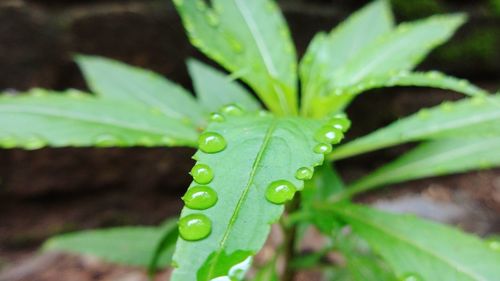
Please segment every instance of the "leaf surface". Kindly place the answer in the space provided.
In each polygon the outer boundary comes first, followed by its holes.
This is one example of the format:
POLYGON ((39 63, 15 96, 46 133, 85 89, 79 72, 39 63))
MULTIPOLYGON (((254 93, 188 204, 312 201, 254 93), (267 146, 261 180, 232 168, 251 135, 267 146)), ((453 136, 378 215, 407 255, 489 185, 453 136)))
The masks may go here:
MULTIPOLYGON (((121 227, 98 230, 92 230, 66 234, 56 236, 46 241, 42 248, 47 251, 59 251, 94 256, 109 262, 121 264, 146 267, 149 265, 157 243, 166 232, 177 232, 176 222, 171 223, 167 223, 159 227, 121 227)), ((170 264, 173 251, 173 244, 171 244, 169 249, 165 249, 158 258, 157 266, 160 268, 170 264)))
POLYGON ((59 93, 43 90, 33 90, 27 95, 12 96, 6 95, 0 96, 0 146, 6 148, 20 147, 30 149, 36 149, 45 146, 59 147, 68 146, 94 146, 107 147, 116 146, 120 147, 133 146, 196 146, 197 132, 194 128, 176 119, 169 118, 158 112, 142 106, 118 101, 99 98, 76 91, 68 91, 64 93, 59 93))
POLYGON ((312 152, 317 143, 312 137, 314 133, 322 124, 315 120, 290 117, 286 118, 278 118, 271 116, 244 116, 240 117, 230 117, 221 123, 211 123, 206 131, 218 133, 227 141, 227 148, 220 153, 210 154, 199 151, 194 155, 199 164, 205 164, 212 168, 215 177, 209 185, 218 193, 218 201, 213 207, 203 210, 193 210, 185 207, 182 212, 181 219, 191 214, 202 214, 209 218, 212 223, 211 233, 204 239, 197 241, 178 240, 174 260, 177 267, 173 274, 172 280, 209 280, 226 277, 241 279, 241 274, 250 265, 251 257, 260 250, 267 238, 271 224, 278 220, 284 209, 282 205, 272 203, 266 199, 266 191, 270 183, 280 180, 285 180, 291 183, 298 189, 302 188, 303 182, 295 178, 296 170, 302 167, 313 167, 321 164, 325 156, 312 152))
POLYGON ((500 252, 493 251, 481 239, 449 227, 417 218, 415 216, 390 214, 369 208, 355 205, 341 204, 334 206, 325 206, 351 225, 354 231, 362 237, 383 257, 396 273, 400 277, 411 275, 419 276, 423 280, 490 281, 496 281, 500 275, 500 252))
POLYGON ((151 71, 128 65, 111 59, 94 56, 85 56, 81 55, 77 57, 77 61, 92 92, 103 97, 130 102, 141 103, 145 106, 154 109, 168 117, 185 121, 190 121, 196 125, 200 125, 204 124, 205 114, 204 110, 197 102, 193 95, 180 86, 151 71))
POLYGON ((199 100, 209 112, 216 112, 222 107, 229 104, 237 104, 243 108, 250 111, 255 111, 261 108, 259 102, 243 87, 223 73, 197 60, 192 59, 188 61, 188 68, 193 80, 195 91, 199 100))
POLYGON ((176 0, 175 3, 192 44, 230 71, 233 76, 240 78, 251 86, 267 106, 277 114, 296 113, 297 109, 297 65, 295 51, 287 25, 275 2, 271 0, 212 0, 210 6, 204 1, 198 1, 176 0))
POLYGON ((424 109, 417 113, 402 119, 367 135, 345 144, 335 149, 330 158, 336 160, 407 142, 430 139, 451 138, 463 138, 495 136, 500 135, 500 94, 485 97, 481 96, 464 99, 454 102, 446 102, 438 106, 428 109, 424 109))

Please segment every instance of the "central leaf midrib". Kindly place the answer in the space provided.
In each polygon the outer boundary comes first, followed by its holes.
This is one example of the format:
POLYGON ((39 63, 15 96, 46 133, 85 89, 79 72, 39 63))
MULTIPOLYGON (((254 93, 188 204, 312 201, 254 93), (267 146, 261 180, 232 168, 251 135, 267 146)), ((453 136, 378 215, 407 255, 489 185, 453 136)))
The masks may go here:
POLYGON ((243 204, 244 203, 251 186, 254 180, 259 164, 262 160, 264 154, 269 144, 273 134, 276 128, 277 120, 273 120, 269 126, 264 137, 258 153, 252 165, 249 178, 235 207, 226 229, 222 238, 219 244, 219 248, 214 257, 214 262, 212 262, 208 272, 208 278, 212 278, 214 273, 217 262, 224 248, 233 226, 238 216, 243 204))

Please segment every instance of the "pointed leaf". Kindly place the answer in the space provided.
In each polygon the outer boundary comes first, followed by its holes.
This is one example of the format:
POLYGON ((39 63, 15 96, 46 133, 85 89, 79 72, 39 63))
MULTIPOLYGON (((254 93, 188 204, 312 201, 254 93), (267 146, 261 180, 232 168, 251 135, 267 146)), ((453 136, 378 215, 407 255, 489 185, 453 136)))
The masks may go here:
POLYGON ((315 120, 296 118, 278 118, 271 116, 248 116, 230 117, 224 122, 210 124, 206 131, 218 133, 226 140, 227 148, 220 153, 208 154, 198 150, 194 158, 200 163, 210 166, 215 177, 208 185, 218 193, 218 201, 213 207, 203 210, 193 210, 187 207, 183 209, 180 222, 190 214, 202 214, 212 222, 211 232, 206 238, 196 241, 178 240, 174 260, 177 267, 173 274, 173 281, 195 280, 202 281, 221 277, 242 278, 241 273, 245 271, 250 264, 252 256, 260 250, 267 238, 271 224, 278 220, 284 209, 283 204, 274 204, 266 199, 266 190, 271 183, 281 180, 286 180, 298 189, 303 188, 303 182, 295 178, 296 170, 302 167, 312 167, 322 164, 323 155, 314 153, 313 149, 318 143, 311 137, 322 124, 315 120))
POLYGON ((143 106, 118 101, 99 98, 76 91, 70 91, 63 93, 57 93, 45 90, 32 90, 29 95, 12 96, 6 95, 0 96, 0 147, 9 148, 16 147, 35 149, 45 146, 59 147, 66 146, 98 146, 105 147, 116 146, 120 147, 131 146, 196 146, 196 141, 198 134, 194 128, 143 106))
POLYGON ((324 93, 320 94, 319 91, 327 91, 332 90, 323 86, 328 82, 338 69, 342 67, 349 60, 357 55, 360 50, 382 35, 390 31, 394 25, 393 17, 388 2, 384 0, 374 1, 352 15, 328 34, 320 33, 314 37, 301 63, 300 68, 301 79, 303 87, 303 102, 305 103, 315 95, 326 95, 329 93, 324 93))
POLYGON ((94 56, 87 56, 79 55, 76 60, 82 70, 86 80, 92 92, 100 96, 113 99, 131 102, 141 103, 147 107, 155 109, 168 117, 178 119, 184 121, 189 120, 197 125, 204 124, 204 111, 191 94, 180 86, 151 71, 128 65, 111 59, 94 56))
MULTIPOLYGON (((120 227, 107 229, 83 231, 56 236, 46 241, 42 248, 47 251, 57 251, 95 256, 109 262, 128 265, 147 267, 153 255, 155 247, 165 232, 176 231, 176 223, 168 223, 160 227, 120 227)), ((158 258, 158 267, 164 267, 170 264, 173 251, 173 247, 168 251, 163 251, 158 258)))
POLYGON ((465 99, 455 102, 446 102, 439 106, 429 109, 424 109, 417 113, 402 119, 372 133, 353 141, 339 147, 331 154, 331 159, 340 159, 407 142, 429 139, 448 138, 455 138, 486 136, 496 136, 500 135, 500 95, 493 95, 485 97, 481 96, 465 99))
POLYGON ((210 112, 218 111, 221 107, 232 103, 237 104, 243 108, 250 111, 255 111, 261 108, 259 102, 243 87, 231 79, 223 73, 197 60, 192 59, 188 61, 188 68, 193 80, 195 91, 202 105, 210 112))
POLYGON ((394 183, 427 177, 443 175, 500 166, 500 135, 495 137, 451 139, 446 139, 434 141, 421 145, 415 149, 405 154, 401 157, 354 183, 347 190, 348 193, 355 193, 360 190, 365 190, 388 184, 394 183))
POLYGON ((388 263, 399 277, 411 275, 419 276, 423 280, 485 281, 496 281, 500 275, 500 252, 493 251, 479 238, 464 233, 450 227, 423 220, 413 216, 389 214, 369 208, 353 205, 342 204, 333 206, 322 206, 332 211, 351 225, 354 231, 366 240, 388 263))
POLYGON ((229 70, 235 76, 240 78, 251 86, 267 106, 273 111, 279 114, 297 112, 297 98, 296 55, 287 25, 274 0, 211 0, 211 6, 202 1, 175 0, 176 7, 180 14, 191 41, 194 46, 229 70))

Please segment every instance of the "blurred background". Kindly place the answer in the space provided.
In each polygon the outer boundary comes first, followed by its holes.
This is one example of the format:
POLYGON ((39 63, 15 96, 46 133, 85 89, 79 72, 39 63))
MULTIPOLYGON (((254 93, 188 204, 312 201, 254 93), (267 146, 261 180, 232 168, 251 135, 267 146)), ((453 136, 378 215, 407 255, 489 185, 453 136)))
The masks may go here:
MULTIPOLYGON (((37 248, 48 236, 83 229, 127 225, 153 225, 177 214, 182 206, 180 196, 191 181, 188 172, 192 165, 190 149, 134 149, 44 149, 36 151, 0 150, 0 281, 29 280, 83 280, 117 280, 141 281, 147 278, 141 270, 105 264, 94 259, 38 253, 37 248)), ((208 61, 189 45, 178 16, 169 0, 0 0, 0 91, 11 89, 22 90, 39 87, 62 90, 68 88, 86 89, 81 74, 71 59, 76 53, 102 55, 154 70, 190 89, 191 83, 186 71, 185 58, 194 57, 208 61)), ((500 233, 500 170, 487 170, 479 172, 415 181, 373 193, 358 199, 386 209, 413 212, 429 218, 457 225, 466 230, 482 235, 500 233)), ((419 69, 435 69, 467 79, 489 90, 499 90, 500 83, 500 0, 391 0, 398 21, 412 20, 438 13, 468 12, 470 20, 449 43, 433 52, 419 69)), ((424 106, 435 105, 446 99, 459 99, 460 95, 438 90, 400 88, 368 92, 356 100, 348 113, 353 119, 354 127, 347 137, 352 138, 371 131, 424 106)), ((329 30, 348 15, 369 1, 363 0, 289 0, 280 2, 290 26, 299 54, 303 53, 313 35, 320 30, 329 30)), ((347 180, 354 179, 393 158, 409 147, 405 146, 374 153, 339 163, 338 167, 347 180)))

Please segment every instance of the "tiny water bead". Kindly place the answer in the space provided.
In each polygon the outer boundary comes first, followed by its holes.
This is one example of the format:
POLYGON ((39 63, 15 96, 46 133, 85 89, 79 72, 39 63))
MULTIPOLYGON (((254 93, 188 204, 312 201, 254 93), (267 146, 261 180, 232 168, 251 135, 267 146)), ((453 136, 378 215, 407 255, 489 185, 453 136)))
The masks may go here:
POLYGON ((206 184, 210 183, 213 179, 214 178, 214 174, 212 170, 208 165, 202 164, 196 164, 192 169, 190 173, 192 176, 195 182, 199 184, 206 184))
POLYGON ((289 200, 293 199, 294 195, 296 191, 296 187, 290 182, 285 180, 279 180, 274 182, 273 182, 267 187, 266 194, 266 199, 272 203, 277 204, 282 204, 289 200))
POLYGON ((296 172, 295 177, 300 180, 309 180, 313 177, 313 173, 314 173, 312 169, 307 167, 301 167, 303 168, 299 168, 296 172))
POLYGON ((332 152, 332 146, 329 144, 323 143, 319 143, 321 144, 316 145, 313 150, 315 153, 322 154, 328 154, 332 152))
POLYGON ((320 142, 325 143, 335 144, 339 143, 342 139, 343 135, 342 131, 338 129, 328 125, 320 128, 315 134, 315 139, 320 142))
POLYGON ((225 139, 219 134, 214 132, 204 132, 206 133, 201 134, 198 141, 199 147, 200 150, 206 153, 216 153, 222 151, 226 148, 227 144, 225 139))
POLYGON ((182 199, 187 207, 191 209, 200 210, 204 210, 209 208, 215 205, 218 199, 217 193, 211 188, 207 186, 193 186, 187 190, 186 194, 182 198, 182 199))
POLYGON ((401 281, 423 281, 423 280, 418 274, 412 273, 407 273, 409 274, 405 274, 398 279, 401 281))
POLYGON ((215 122, 223 122, 225 121, 225 117, 221 114, 216 112, 215 113, 211 113, 210 117, 210 121, 215 122))
POLYGON ((344 116, 343 115, 339 115, 334 117, 328 121, 328 124, 339 130, 343 132, 346 132, 351 126, 351 121, 344 116))
POLYGON ((206 238, 210 234, 212 226, 210 219, 206 216, 202 214, 190 214, 180 219, 179 224, 178 222, 180 236, 185 240, 189 241, 193 241, 200 240, 206 238))
POLYGON ((235 104, 229 104, 223 107, 222 107, 221 111, 225 114, 233 116, 240 116, 244 114, 244 110, 242 108, 235 104))

